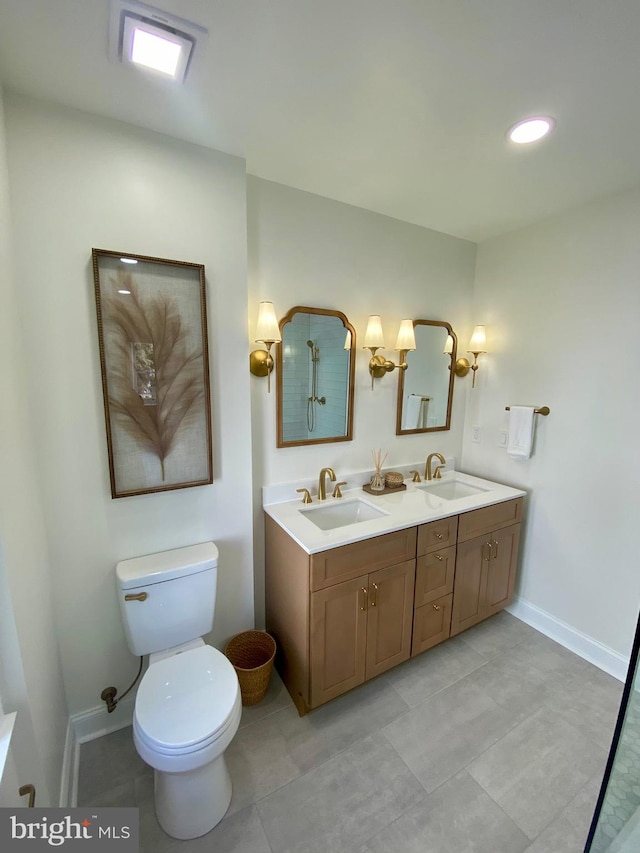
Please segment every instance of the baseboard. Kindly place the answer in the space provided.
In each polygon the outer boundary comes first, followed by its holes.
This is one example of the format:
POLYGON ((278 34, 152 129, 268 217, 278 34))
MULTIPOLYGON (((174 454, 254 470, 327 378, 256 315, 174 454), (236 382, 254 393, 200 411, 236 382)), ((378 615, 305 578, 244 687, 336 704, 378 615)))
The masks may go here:
POLYGON ((63 759, 63 763, 60 792, 60 806, 69 808, 77 806, 78 776, 81 745, 132 724, 135 701, 135 696, 120 701, 113 712, 109 714, 105 706, 96 707, 70 717, 68 724, 63 759))
POLYGON ((614 677, 620 681, 625 681, 629 664, 629 659, 612 649, 576 629, 547 612, 521 598, 515 598, 507 610, 516 617, 614 677))

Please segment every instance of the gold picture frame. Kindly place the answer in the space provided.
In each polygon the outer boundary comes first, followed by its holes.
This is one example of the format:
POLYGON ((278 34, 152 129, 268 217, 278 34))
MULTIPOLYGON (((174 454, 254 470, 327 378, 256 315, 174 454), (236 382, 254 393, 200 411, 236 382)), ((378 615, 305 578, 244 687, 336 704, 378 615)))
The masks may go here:
POLYGON ((210 484, 213 480, 211 411, 204 265, 94 248, 92 254, 102 384, 112 498, 118 498, 210 484))

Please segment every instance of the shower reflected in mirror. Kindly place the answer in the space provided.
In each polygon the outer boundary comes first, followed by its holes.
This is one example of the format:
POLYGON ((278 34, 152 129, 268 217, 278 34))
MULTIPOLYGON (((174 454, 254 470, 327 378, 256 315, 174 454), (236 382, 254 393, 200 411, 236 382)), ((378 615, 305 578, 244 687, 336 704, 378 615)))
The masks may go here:
POLYGON ((319 347, 315 346, 313 340, 307 340, 307 345, 310 349, 311 353, 311 378, 310 382, 311 388, 311 393, 307 400, 307 429, 309 434, 314 433, 316 426, 316 405, 326 405, 326 396, 318 397, 318 367, 320 360, 320 351, 319 347))
POLYGON ((343 313, 337 311, 296 306, 279 322, 283 341, 276 349, 277 403, 277 447, 351 440, 352 434, 355 345, 355 331, 343 313))

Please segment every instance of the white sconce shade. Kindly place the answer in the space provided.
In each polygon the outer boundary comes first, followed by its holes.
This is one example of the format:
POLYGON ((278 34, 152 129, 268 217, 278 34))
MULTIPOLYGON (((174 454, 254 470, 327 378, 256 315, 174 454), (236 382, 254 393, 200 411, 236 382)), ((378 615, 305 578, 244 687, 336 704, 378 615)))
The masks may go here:
POLYGON ((347 330, 345 338, 344 347, 345 350, 351 350, 352 342, 351 331, 347 330))
POLYGON ((363 347, 364 348, 384 348, 384 341, 380 315, 370 315, 368 322, 363 347))
POLYGON ((453 352, 453 339, 451 335, 447 335, 444 349, 442 354, 451 355, 453 352))
POLYGON ((278 323, 275 313, 274 307, 272 302, 265 301, 260 303, 256 331, 256 342, 272 343, 281 341, 282 340, 278 323))
POLYGON ((416 345, 413 321, 410 319, 402 319, 400 325, 395 347, 395 351, 412 351, 416 349, 416 345))
POLYGON ((468 347, 468 351, 474 353, 486 352, 486 334, 484 325, 476 325, 473 331, 468 347))

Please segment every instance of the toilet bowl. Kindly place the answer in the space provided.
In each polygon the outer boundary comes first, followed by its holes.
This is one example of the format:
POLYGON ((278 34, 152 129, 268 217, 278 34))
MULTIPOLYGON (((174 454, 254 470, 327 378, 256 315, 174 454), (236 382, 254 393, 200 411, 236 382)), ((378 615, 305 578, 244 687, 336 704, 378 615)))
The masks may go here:
POLYGON ((216 595, 218 552, 214 543, 208 542, 171 551, 148 555, 119 562, 116 567, 119 598, 127 642, 134 655, 149 655, 149 665, 136 694, 133 727, 134 744, 141 758, 154 769, 154 796, 158 821, 167 834, 184 841, 208 833, 223 817, 231 801, 232 786, 223 753, 238 730, 242 708, 240 687, 234 667, 221 652, 205 643, 201 637, 212 629, 216 595))
POLYGON ((240 689, 235 671, 225 656, 214 648, 203 643, 197 647, 152 660, 137 693, 133 724, 134 742, 140 757, 155 770, 155 803, 157 818, 164 831, 178 839, 195 838, 208 832, 223 818, 231 799, 231 782, 223 753, 237 732, 242 710, 240 689))

